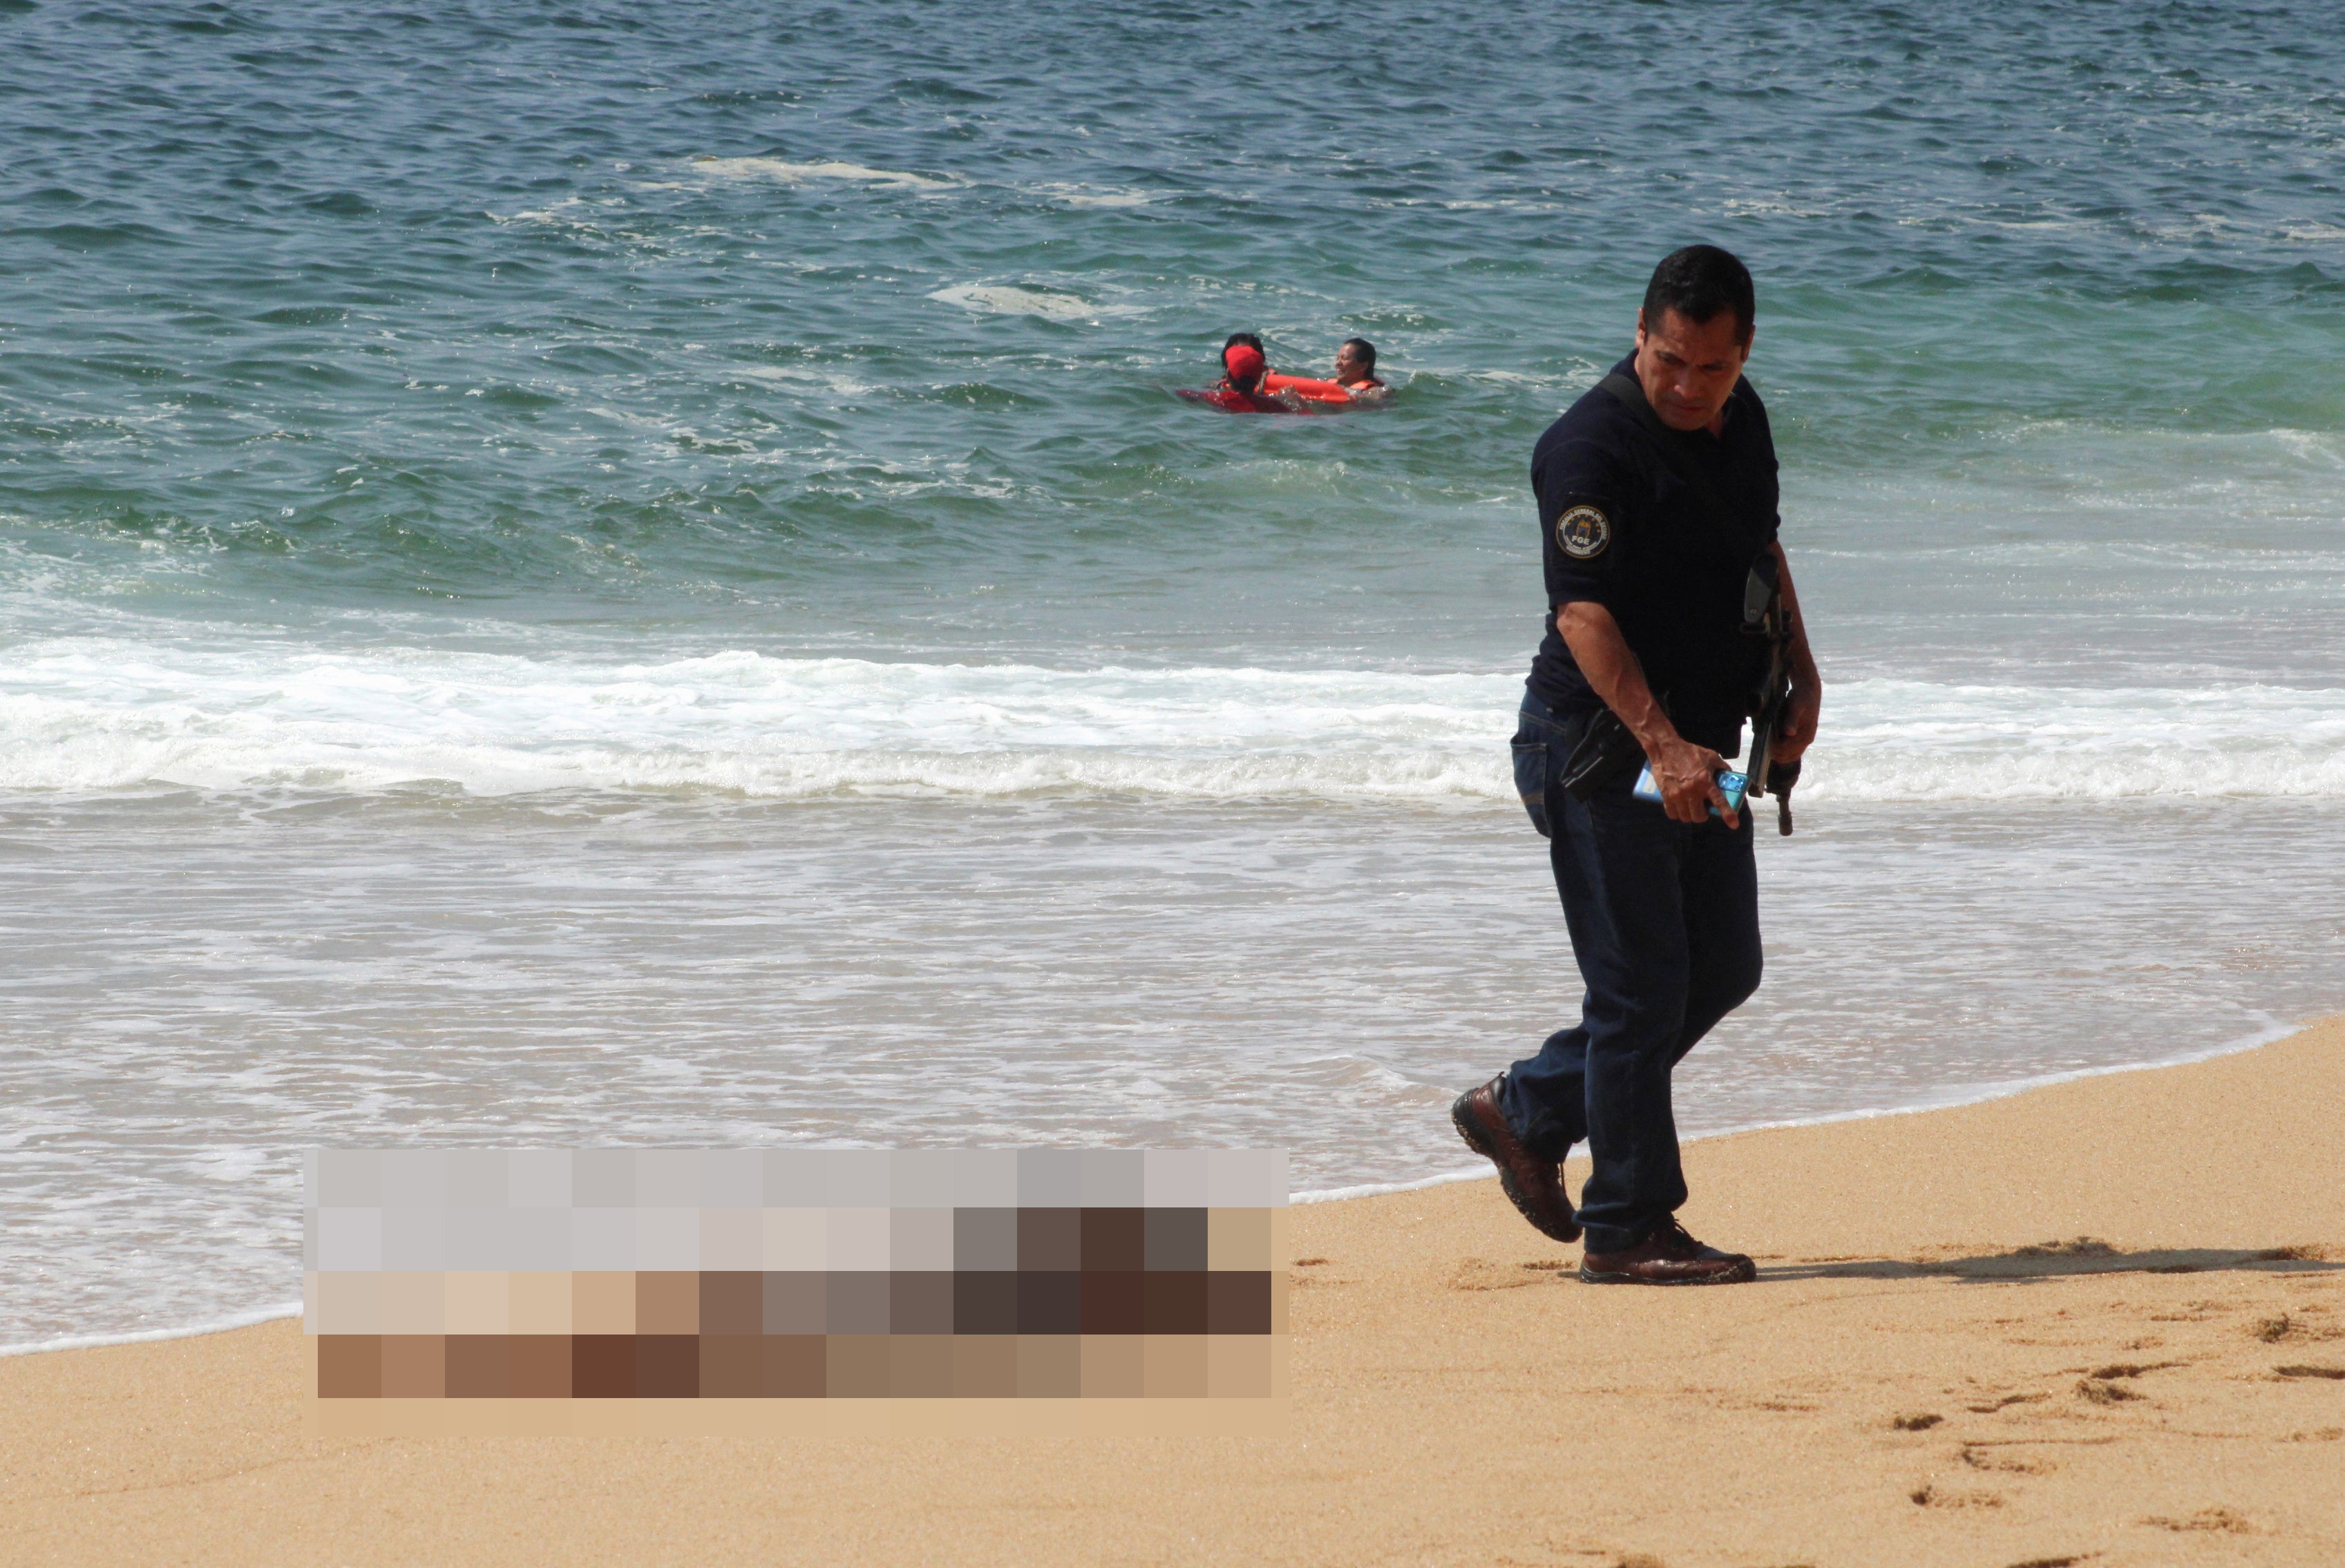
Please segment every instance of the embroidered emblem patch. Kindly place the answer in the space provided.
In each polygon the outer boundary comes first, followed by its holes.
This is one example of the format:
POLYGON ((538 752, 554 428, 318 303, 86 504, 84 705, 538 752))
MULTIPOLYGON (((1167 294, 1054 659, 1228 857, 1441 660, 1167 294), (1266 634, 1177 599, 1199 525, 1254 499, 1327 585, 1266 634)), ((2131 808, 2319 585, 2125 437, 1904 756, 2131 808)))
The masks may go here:
POLYGON ((1610 542, 1611 529, 1609 520, 1599 509, 1589 505, 1578 505, 1568 510, 1557 520, 1556 533, 1558 546, 1565 554, 1576 560, 1589 560, 1601 554, 1610 542))

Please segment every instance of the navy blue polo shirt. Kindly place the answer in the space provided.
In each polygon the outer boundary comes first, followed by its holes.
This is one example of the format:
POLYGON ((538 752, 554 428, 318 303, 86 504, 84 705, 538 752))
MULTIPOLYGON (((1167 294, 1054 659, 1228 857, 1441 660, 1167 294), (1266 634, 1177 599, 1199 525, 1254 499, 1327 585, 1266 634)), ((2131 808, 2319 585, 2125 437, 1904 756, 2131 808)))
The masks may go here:
MULTIPOLYGON (((1533 450, 1532 484, 1538 506, 1548 607, 1544 635, 1528 682, 1532 693, 1558 713, 1588 713, 1602 707, 1554 625, 1556 610, 1571 602, 1595 602, 1609 609, 1680 735, 1732 757, 1740 750, 1741 723, 1765 670, 1766 644, 1741 631, 1744 586, 1753 558, 1778 536, 1778 468, 1764 405, 1745 379, 1728 400, 1721 433, 1650 431, 1600 385, 1586 393, 1545 432, 1533 450), (1718 516, 1671 468, 1658 445, 1665 438, 1680 468, 1702 475, 1724 512, 1718 516)), ((1613 369, 1634 377, 1632 355, 1613 369)))

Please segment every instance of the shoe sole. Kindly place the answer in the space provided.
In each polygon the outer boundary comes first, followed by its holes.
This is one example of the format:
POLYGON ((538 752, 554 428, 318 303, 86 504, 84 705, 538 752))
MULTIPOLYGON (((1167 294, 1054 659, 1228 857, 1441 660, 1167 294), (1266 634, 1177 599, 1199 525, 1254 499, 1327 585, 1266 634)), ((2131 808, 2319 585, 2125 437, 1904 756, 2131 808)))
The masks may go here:
POLYGON ((1451 1115, 1454 1127, 1469 1148, 1492 1162, 1497 1168, 1502 1191, 1521 1217, 1543 1236, 1566 1243, 1578 1241, 1582 1230, 1576 1225, 1567 1225, 1568 1234, 1559 1235, 1548 1229, 1518 1189, 1505 1164, 1494 1152, 1486 1132, 1465 1111, 1465 1103, 1469 1095, 1454 1103, 1451 1115))
POLYGON ((1584 1262, 1578 1272, 1579 1282, 1597 1285, 1638 1285, 1661 1287, 1721 1285, 1752 1282, 1756 1277, 1755 1263, 1746 1260, 1738 1267, 1714 1275, 1676 1278, 1652 1279, 1632 1274, 1592 1270, 1584 1262))

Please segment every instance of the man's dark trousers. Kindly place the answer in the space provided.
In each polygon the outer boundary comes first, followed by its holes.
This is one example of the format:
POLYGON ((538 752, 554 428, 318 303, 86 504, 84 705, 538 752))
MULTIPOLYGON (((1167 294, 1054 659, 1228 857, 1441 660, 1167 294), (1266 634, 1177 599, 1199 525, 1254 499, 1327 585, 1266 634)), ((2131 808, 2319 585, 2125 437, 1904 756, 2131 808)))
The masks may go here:
POLYGON ((1551 862, 1585 992, 1580 1023, 1550 1036, 1534 1057, 1512 1065, 1498 1093, 1499 1104, 1524 1146, 1558 1160, 1584 1138, 1594 1164, 1578 1209, 1589 1251, 1609 1252, 1632 1247, 1662 1224, 1687 1199, 1670 1097, 1671 1069, 1714 1025, 1757 989, 1761 969, 1751 817, 1747 808, 1735 830, 1714 818, 1700 824, 1672 822, 1659 804, 1633 798, 1634 768, 1583 803, 1555 782, 1584 722, 1554 714, 1537 697, 1526 697, 1516 744, 1544 742, 1551 862))

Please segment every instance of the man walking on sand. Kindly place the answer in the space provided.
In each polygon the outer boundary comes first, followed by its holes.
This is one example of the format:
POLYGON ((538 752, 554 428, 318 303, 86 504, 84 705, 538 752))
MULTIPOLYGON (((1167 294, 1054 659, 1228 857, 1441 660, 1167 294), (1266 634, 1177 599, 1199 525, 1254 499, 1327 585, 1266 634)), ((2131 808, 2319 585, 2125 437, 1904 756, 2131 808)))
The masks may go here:
POLYGON ((1591 1283, 1711 1284, 1753 1280, 1752 1259, 1698 1243, 1673 1218, 1687 1198, 1670 1101, 1670 1070, 1708 1030, 1757 989, 1761 966, 1751 825, 1718 784, 1766 674, 1768 642, 1747 633, 1746 597, 1754 580, 1771 577, 1790 630, 1790 693, 1768 753, 1786 774, 1814 736, 1822 691, 1778 535, 1777 466, 1764 406, 1741 373, 1754 338, 1755 296, 1748 270, 1725 250, 1696 245, 1669 255, 1654 272, 1638 319, 1635 352, 1571 407, 1538 441, 1531 468, 1542 532, 1550 617, 1528 680, 1514 744, 1518 783, 1536 825, 1550 835, 1550 858, 1584 991, 1579 1020, 1452 1107, 1460 1135, 1497 1166, 1503 1190, 1528 1221, 1556 1240, 1587 1239, 1579 1278, 1591 1283), (1559 1162, 1585 1138, 1594 1164, 1576 1212, 1560 1182, 1559 1162), (1660 801, 1633 794, 1640 764, 1650 768, 1660 801))

